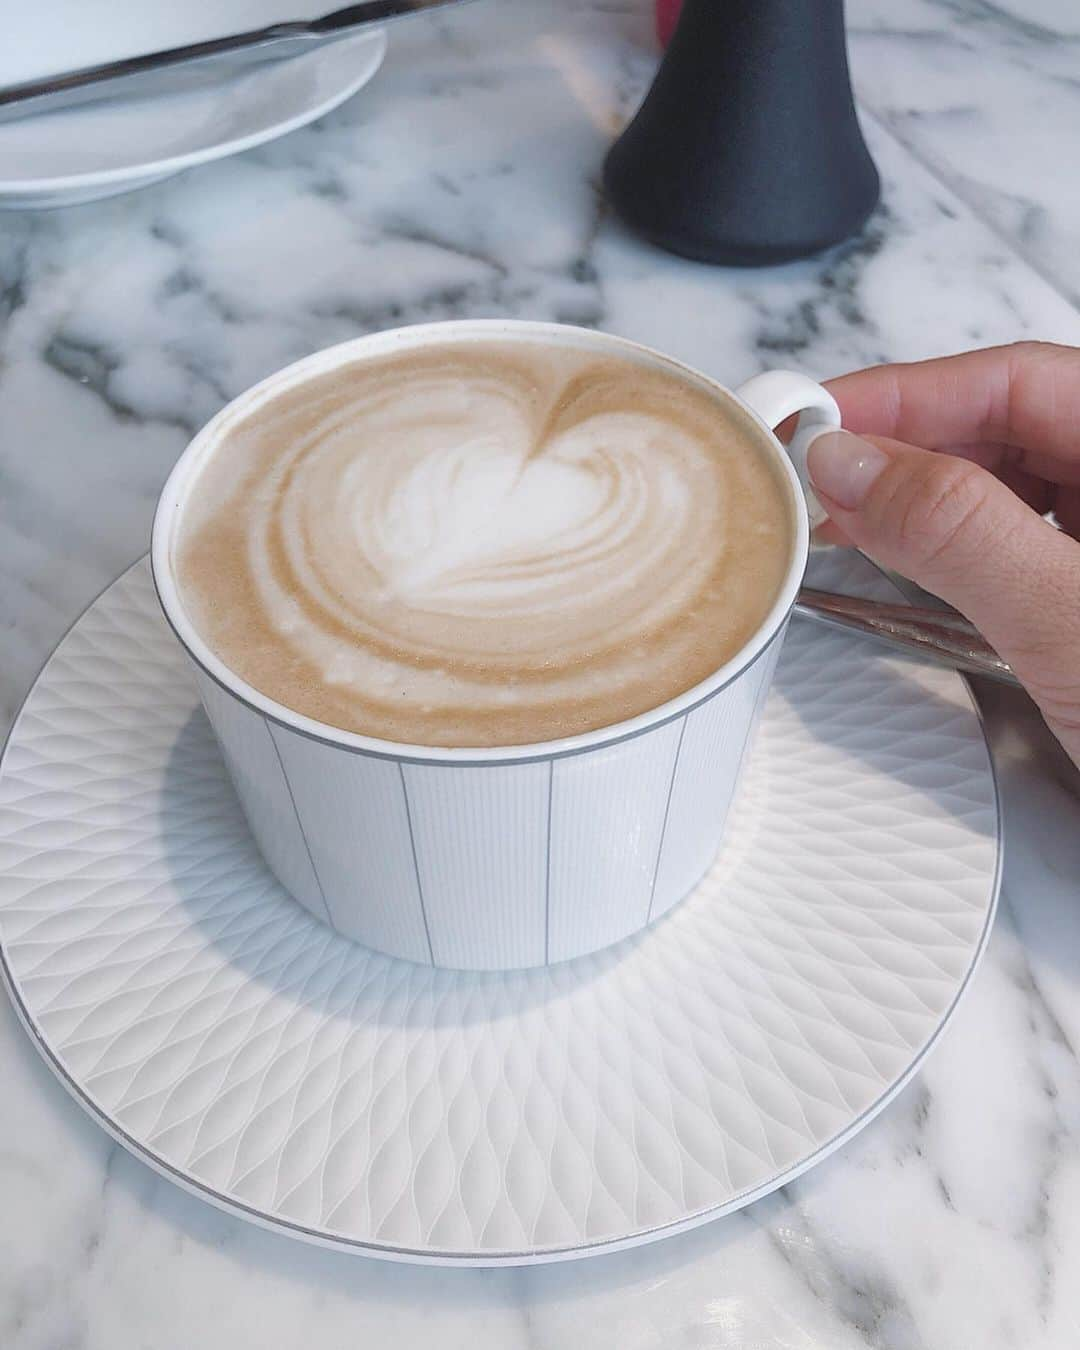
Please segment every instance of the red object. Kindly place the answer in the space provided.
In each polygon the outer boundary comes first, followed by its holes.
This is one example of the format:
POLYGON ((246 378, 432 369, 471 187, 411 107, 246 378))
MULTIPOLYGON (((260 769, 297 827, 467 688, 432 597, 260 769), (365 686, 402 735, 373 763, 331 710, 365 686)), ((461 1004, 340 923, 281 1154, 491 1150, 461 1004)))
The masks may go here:
POLYGON ((662 47, 666 48, 674 32, 682 6, 682 0, 656 0, 656 28, 659 41, 662 47))

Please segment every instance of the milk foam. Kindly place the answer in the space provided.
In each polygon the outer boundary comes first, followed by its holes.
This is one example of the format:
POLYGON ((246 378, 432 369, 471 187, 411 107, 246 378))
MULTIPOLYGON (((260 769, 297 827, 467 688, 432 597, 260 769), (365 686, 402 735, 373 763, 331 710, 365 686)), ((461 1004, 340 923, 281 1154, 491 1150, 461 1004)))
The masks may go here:
POLYGON ((207 641, 248 681, 290 707, 349 729, 426 744, 507 744, 568 734, 654 706, 708 674, 743 642, 771 604, 788 560, 790 529, 783 487, 734 407, 725 411, 698 389, 640 364, 532 343, 473 344, 409 353, 340 370, 275 399, 238 428, 200 476, 180 534, 179 569, 184 600, 207 641))

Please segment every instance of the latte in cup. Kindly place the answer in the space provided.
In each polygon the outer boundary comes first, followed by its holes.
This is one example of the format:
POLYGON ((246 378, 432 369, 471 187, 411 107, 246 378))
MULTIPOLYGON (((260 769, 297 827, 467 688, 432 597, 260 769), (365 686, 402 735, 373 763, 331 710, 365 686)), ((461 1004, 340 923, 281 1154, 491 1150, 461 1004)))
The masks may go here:
POLYGON ((532 338, 441 341, 356 361, 282 390, 232 425, 191 484, 179 523, 174 566, 185 611, 205 642, 235 674, 281 705, 336 728, 397 742, 438 747, 498 747, 542 742, 604 727, 657 707, 697 684, 738 653, 765 619, 789 571, 795 534, 793 494, 775 464, 767 433, 735 400, 674 366, 532 338))

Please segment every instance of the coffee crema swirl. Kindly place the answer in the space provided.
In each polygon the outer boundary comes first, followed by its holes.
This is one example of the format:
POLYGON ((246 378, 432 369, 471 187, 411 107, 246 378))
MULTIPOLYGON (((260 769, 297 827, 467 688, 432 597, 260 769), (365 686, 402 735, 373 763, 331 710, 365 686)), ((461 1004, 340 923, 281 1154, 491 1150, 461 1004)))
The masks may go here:
POLYGON ((761 446, 761 432, 736 404, 658 366, 535 341, 449 342, 356 362, 281 392, 235 425, 199 474, 180 525, 177 577, 190 618, 212 649, 251 685, 290 708, 330 725, 390 740, 437 746, 503 746, 552 739, 603 726, 655 707, 702 680, 738 651, 759 625, 776 596, 791 555, 791 509, 785 485, 761 446))

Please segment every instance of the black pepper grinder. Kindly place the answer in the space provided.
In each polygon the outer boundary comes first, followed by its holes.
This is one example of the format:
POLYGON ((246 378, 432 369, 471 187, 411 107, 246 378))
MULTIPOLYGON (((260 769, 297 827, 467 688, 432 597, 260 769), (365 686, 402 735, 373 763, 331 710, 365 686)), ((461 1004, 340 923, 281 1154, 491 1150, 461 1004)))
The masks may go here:
POLYGON ((665 250, 706 262, 750 266, 770 264, 813 254, 856 233, 880 197, 880 182, 856 118, 848 70, 842 0, 685 0, 675 33, 652 86, 636 116, 609 151, 604 168, 605 187, 612 204, 631 227, 665 250))

